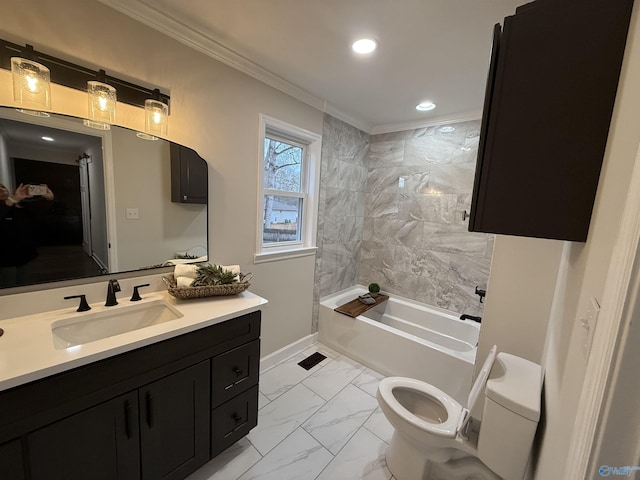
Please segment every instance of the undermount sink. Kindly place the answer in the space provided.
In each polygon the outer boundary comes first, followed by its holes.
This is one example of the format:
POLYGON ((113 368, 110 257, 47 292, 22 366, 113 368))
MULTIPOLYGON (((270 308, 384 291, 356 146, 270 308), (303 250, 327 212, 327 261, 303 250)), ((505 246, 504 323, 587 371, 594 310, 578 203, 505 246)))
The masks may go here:
POLYGON ((181 313, 173 307, 161 300, 137 305, 128 305, 98 312, 78 315, 56 321, 51 325, 54 347, 59 350, 96 341, 117 335, 168 322, 183 317, 181 313))

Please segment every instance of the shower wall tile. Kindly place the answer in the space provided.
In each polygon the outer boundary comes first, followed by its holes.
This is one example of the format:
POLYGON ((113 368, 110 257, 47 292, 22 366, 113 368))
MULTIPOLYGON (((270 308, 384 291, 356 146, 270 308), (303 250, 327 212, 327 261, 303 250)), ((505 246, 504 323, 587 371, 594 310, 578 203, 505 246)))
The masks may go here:
POLYGON ((434 251, 454 253, 464 253, 469 255, 484 256, 487 248, 488 236, 485 234, 467 232, 466 224, 457 224, 453 225, 441 223, 425 222, 423 235, 424 241, 424 246, 434 251))
POLYGON ((368 168, 396 166, 402 165, 404 156, 405 144, 403 140, 393 140, 395 141, 382 142, 371 144, 369 148, 368 159, 368 168))
POLYGON ((362 247, 358 261, 358 282, 364 284, 376 281, 388 292, 428 303, 460 313, 481 314, 482 306, 474 293, 475 285, 486 288, 494 236, 468 232, 468 220, 463 218, 463 211, 469 214, 479 136, 480 121, 473 121, 449 125, 456 129, 452 132, 442 131, 439 126, 381 135, 374 135, 370 139, 362 247))
POLYGON ((463 218, 463 212, 469 213, 479 138, 480 121, 453 123, 454 132, 444 132, 437 126, 371 136, 329 115, 325 115, 322 152, 320 203, 319 207, 316 268, 314 287, 314 332, 317 328, 317 299, 357 283, 366 284, 377 281, 388 292, 432 304, 455 312, 482 315, 482 306, 474 292, 475 286, 486 288, 495 236, 468 232, 468 220, 463 218))
POLYGON ((451 283, 463 285, 471 285, 484 286, 489 275, 490 269, 490 259, 483 257, 477 257, 454 254, 450 254, 450 267, 448 279, 451 283))
POLYGON ((388 245, 401 245, 409 247, 419 247, 423 239, 423 231, 422 224, 417 221, 408 221, 384 218, 373 218, 373 234, 372 241, 388 245))
POLYGON ((369 135, 329 115, 325 115, 324 119, 321 161, 321 171, 318 219, 316 265, 314 287, 314 307, 312 321, 312 331, 317 331, 318 307, 319 298, 352 285, 357 281, 357 260, 364 233, 365 193, 368 174, 367 159, 369 148, 369 135))
POLYGON ((390 193, 365 193, 365 216, 374 218, 396 216, 399 210, 398 199, 398 194, 390 193))
POLYGON ((398 207, 398 214, 401 219, 448 224, 454 223, 458 209, 458 200, 457 195, 451 194, 432 194, 430 195, 405 195, 401 196, 401 201, 398 207))
POLYGON ((428 187, 431 192, 446 193, 469 193, 472 191, 475 171, 475 163, 466 162, 468 163, 441 165, 434 165, 431 167, 430 176, 428 187))

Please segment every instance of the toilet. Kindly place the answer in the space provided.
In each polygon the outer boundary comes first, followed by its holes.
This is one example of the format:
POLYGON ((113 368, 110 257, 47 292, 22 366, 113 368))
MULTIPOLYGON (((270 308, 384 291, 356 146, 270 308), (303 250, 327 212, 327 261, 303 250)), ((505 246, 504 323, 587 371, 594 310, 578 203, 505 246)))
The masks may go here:
POLYGON ((386 454, 387 465, 396 480, 469 480, 522 480, 528 460, 540 415, 542 379, 540 366, 525 359, 503 352, 498 353, 495 344, 490 351, 471 389, 466 407, 461 405, 445 392, 425 382, 405 377, 387 377, 379 383, 377 397, 381 410, 394 428, 394 433, 386 454), (482 392, 485 398, 481 425, 476 433, 470 427, 470 412, 482 392))

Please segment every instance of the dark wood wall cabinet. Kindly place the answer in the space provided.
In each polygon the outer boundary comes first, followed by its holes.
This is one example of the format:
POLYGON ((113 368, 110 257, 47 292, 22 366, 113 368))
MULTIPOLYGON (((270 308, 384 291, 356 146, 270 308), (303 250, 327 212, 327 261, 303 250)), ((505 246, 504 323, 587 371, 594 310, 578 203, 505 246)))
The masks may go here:
POLYGON ((208 174, 206 161, 199 156, 194 150, 171 142, 170 152, 171 162, 171 201, 179 203, 207 204, 208 192, 208 174))
POLYGON ((0 477, 4 480, 126 480, 183 479, 248 433, 257 423, 257 409, 260 342, 260 311, 249 314, 0 393, 0 477))
POLYGON ((586 241, 615 99, 632 8, 633 0, 536 0, 517 9, 515 15, 506 18, 503 27, 496 25, 484 107, 469 227, 471 231, 575 241, 586 241))

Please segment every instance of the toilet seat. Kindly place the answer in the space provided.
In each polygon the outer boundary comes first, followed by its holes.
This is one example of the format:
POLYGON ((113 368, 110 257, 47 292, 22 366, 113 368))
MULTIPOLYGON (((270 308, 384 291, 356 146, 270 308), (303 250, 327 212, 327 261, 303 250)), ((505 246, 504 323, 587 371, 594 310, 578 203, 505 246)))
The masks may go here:
POLYGON ((455 437, 467 412, 461 405, 446 393, 430 384, 419 380, 403 377, 386 377, 379 385, 379 393, 386 404, 403 417, 405 421, 426 432, 442 437, 451 438, 455 437), (399 388, 416 392, 425 396, 435 403, 439 403, 447 412, 447 419, 441 423, 429 422, 419 417, 405 408, 394 395, 393 390, 399 388))
POLYGON ((471 389, 466 407, 463 407, 447 393, 428 383, 415 379, 403 377, 387 377, 380 382, 378 389, 379 395, 383 403, 400 417, 405 422, 412 426, 429 434, 444 438, 454 438, 465 426, 470 417, 470 412, 483 390, 497 354, 497 348, 495 344, 490 350, 471 389), (440 404, 447 411, 447 419, 441 423, 429 422, 419 417, 404 407, 393 393, 393 389, 403 389, 427 396, 430 401, 440 404))

